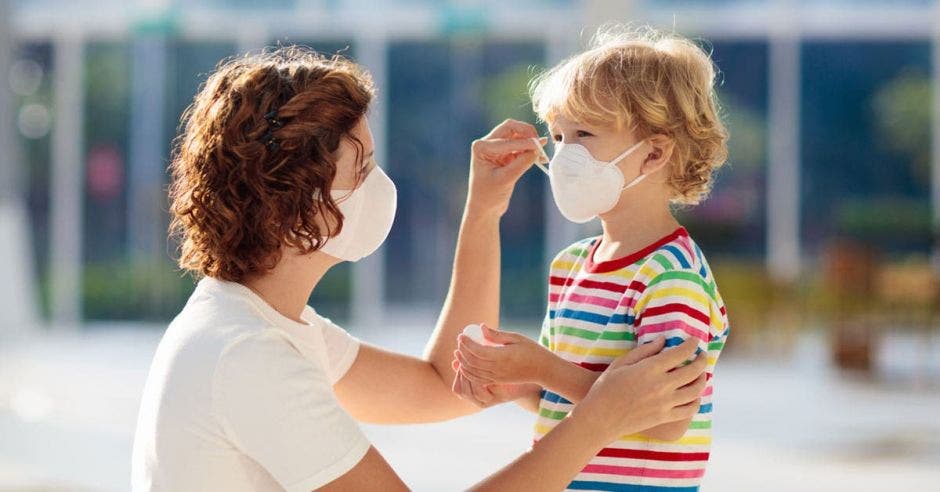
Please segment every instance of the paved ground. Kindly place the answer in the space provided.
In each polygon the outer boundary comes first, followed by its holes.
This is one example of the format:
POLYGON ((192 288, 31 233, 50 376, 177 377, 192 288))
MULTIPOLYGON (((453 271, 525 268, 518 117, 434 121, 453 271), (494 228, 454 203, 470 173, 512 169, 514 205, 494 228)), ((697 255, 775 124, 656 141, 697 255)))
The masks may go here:
MULTIPOLYGON (((727 356, 719 363, 714 448, 703 491, 827 491, 936 490, 940 478, 940 389, 929 384, 912 382, 912 372, 940 379, 940 346, 924 351, 913 339, 891 338, 882 355, 885 376, 878 381, 859 381, 836 374, 827 367, 819 339, 810 338, 801 343, 798 357, 770 360, 727 356)), ((112 327, 85 331, 80 335, 56 335, 17 341, 0 340, 0 491, 127 491, 131 442, 140 391, 160 331, 144 327, 112 327)), ((529 445, 532 416, 513 406, 504 406, 454 422, 422 426, 368 427, 366 432, 415 491, 459 491, 516 456, 529 445)), ((363 338, 400 351, 419 353, 425 334, 387 325, 381 333, 360 333, 363 338)))

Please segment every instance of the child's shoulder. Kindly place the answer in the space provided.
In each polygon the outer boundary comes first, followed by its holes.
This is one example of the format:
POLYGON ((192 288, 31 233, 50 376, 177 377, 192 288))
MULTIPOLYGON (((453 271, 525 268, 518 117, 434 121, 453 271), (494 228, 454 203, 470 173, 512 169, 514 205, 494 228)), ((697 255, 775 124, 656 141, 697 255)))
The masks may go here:
POLYGON ((649 253, 645 258, 645 263, 655 267, 661 272, 681 270, 687 270, 698 271, 704 263, 704 258, 700 249, 684 227, 680 227, 670 235, 662 239, 649 249, 649 253))
POLYGON ((580 262, 587 258, 590 252, 591 247, 596 240, 599 239, 599 235, 578 240, 567 246, 555 255, 552 261, 552 265, 563 263, 569 264, 573 262, 580 262))
POLYGON ((685 228, 680 228, 669 241, 665 241, 647 255, 639 271, 645 275, 647 287, 670 280, 680 280, 693 282, 702 286, 709 294, 713 294, 717 287, 708 263, 701 249, 689 235, 685 228))

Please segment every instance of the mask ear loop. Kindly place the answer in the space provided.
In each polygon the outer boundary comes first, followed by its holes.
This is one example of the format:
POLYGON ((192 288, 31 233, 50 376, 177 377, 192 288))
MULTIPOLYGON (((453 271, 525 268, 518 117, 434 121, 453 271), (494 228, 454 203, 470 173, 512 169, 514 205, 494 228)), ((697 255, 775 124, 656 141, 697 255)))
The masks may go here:
MULTIPOLYGON (((545 162, 551 162, 545 151, 541 143, 537 137, 533 137, 532 139, 535 144, 537 148, 538 156, 536 156, 545 162)), ((540 170, 548 176, 551 176, 549 171, 543 162, 537 160, 535 164, 540 170)))
MULTIPOLYGON (((641 140, 626 150, 613 160, 608 162, 609 165, 614 165, 627 156, 633 152, 643 144, 647 141, 645 140, 641 140)), ((641 174, 629 183, 624 186, 621 190, 622 191, 632 187, 640 182, 646 178, 647 174, 641 174)))

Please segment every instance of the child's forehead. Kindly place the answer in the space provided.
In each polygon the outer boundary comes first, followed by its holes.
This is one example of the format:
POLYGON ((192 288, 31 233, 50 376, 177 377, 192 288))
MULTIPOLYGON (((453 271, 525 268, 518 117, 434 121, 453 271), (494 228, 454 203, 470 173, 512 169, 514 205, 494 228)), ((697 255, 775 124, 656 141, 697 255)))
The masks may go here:
POLYGON ((618 122, 612 121, 597 121, 587 118, 564 114, 559 112, 546 119, 549 129, 558 130, 585 129, 610 129, 615 130, 619 128, 618 122))

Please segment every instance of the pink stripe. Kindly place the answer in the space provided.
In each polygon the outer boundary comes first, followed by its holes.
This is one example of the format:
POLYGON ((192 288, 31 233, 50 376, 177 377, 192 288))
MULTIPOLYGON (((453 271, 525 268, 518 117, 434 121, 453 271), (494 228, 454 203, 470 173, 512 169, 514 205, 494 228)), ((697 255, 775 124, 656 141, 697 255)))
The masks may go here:
POLYGON ((658 469, 638 467, 630 467, 610 465, 602 465, 588 464, 582 471, 582 473, 596 473, 614 475, 637 476, 660 478, 699 478, 704 476, 704 468, 694 469, 682 469, 678 470, 658 469))
POLYGON ((639 297, 639 296, 634 297, 630 296, 632 297, 626 297, 622 298, 620 302, 620 306, 625 306, 629 308, 634 308, 638 301, 639 297))
POLYGON ((713 386, 709 386, 702 392, 701 397, 710 396, 713 394, 713 386))
MULTIPOLYGON (((595 296, 589 296, 573 293, 571 293, 566 296, 566 300, 579 303, 596 305, 613 309, 617 307, 618 301, 595 296)), ((551 294, 549 298, 550 302, 557 302, 559 299, 559 295, 555 294, 551 294)))
POLYGON ((665 322, 643 325, 637 328, 637 335, 638 339, 649 334, 666 332, 674 330, 679 330, 684 332, 691 336, 695 337, 702 341, 707 343, 708 338, 708 334, 689 325, 679 320, 673 320, 665 322))

